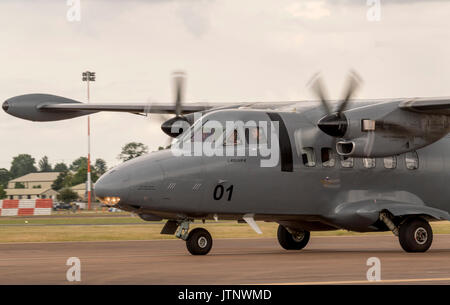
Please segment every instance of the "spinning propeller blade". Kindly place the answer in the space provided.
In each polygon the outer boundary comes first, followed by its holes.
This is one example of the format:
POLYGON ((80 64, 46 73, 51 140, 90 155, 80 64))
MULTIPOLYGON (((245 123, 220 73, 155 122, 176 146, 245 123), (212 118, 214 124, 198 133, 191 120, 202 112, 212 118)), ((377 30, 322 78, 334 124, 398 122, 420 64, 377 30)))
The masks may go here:
POLYGON ((325 133, 334 137, 343 137, 347 129, 348 125, 347 119, 343 113, 347 108, 351 98, 355 93, 362 79, 353 71, 351 71, 347 79, 347 88, 343 99, 338 104, 335 111, 332 111, 330 104, 327 98, 321 77, 319 73, 314 76, 310 82, 310 86, 313 92, 320 100, 327 115, 318 121, 317 126, 325 133))

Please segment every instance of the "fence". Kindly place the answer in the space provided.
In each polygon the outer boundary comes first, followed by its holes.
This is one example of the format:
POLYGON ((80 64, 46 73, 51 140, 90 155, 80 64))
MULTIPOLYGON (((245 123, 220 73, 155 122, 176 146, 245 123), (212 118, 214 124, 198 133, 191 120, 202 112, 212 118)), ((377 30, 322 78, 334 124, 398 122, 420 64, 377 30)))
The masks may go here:
POLYGON ((25 199, 23 200, 0 200, 0 216, 24 216, 45 215, 49 215, 51 214, 53 202, 52 199, 25 199))

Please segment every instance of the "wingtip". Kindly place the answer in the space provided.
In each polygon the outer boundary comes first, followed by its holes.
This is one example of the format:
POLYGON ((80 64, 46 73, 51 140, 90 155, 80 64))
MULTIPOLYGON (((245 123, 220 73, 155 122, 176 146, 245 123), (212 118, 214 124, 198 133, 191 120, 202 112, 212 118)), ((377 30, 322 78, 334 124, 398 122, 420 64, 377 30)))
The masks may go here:
POLYGON ((9 103, 7 99, 6 101, 4 101, 2 105, 2 109, 6 112, 8 112, 9 107, 9 103))

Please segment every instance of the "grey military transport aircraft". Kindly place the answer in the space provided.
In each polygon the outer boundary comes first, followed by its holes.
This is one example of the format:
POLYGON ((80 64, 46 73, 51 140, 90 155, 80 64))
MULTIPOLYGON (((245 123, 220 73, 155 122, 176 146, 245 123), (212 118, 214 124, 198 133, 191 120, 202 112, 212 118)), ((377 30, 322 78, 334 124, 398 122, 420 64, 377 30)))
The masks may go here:
POLYGON ((327 101, 320 76, 310 83, 319 100, 297 102, 214 104, 183 104, 184 76, 178 72, 175 76, 175 104, 119 104, 83 103, 63 97, 45 94, 26 94, 5 100, 2 107, 8 114, 31 121, 53 121, 73 118, 102 111, 128 112, 135 114, 174 114, 174 117, 164 122, 161 127, 166 134, 176 139, 169 148, 127 161, 104 174, 94 185, 95 194, 103 203, 138 214, 142 219, 149 221, 167 220, 160 234, 173 234, 185 241, 190 254, 206 255, 212 247, 212 236, 203 228, 188 229, 193 220, 235 220, 248 223, 256 232, 261 233, 255 220, 278 223, 278 241, 285 250, 300 250, 306 246, 310 238, 310 232, 341 229, 360 232, 391 231, 398 237, 401 247, 408 252, 425 252, 431 246, 433 234, 429 221, 450 220, 450 189, 447 184, 450 174, 450 98, 406 98, 371 100, 351 99, 359 83, 356 74, 351 74, 344 98, 340 101, 327 101), (209 150, 201 150, 206 143, 209 150))

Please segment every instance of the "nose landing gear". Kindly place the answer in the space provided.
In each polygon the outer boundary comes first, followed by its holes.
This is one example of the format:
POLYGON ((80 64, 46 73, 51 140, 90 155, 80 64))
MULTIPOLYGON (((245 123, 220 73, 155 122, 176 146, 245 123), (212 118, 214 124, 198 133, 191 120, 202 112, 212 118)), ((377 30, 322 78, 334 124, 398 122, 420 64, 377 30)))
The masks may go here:
POLYGON ((213 244, 212 238, 210 234, 206 229, 200 228, 196 228, 189 233, 186 240, 186 245, 189 252, 194 255, 204 255, 208 254, 212 247, 212 242, 213 244))
POLYGON ((175 236, 183 240, 185 240, 188 251, 193 255, 205 255, 209 253, 212 247, 213 241, 210 233, 206 229, 202 228, 195 228, 189 232, 189 226, 192 221, 186 220, 179 223, 175 236))

